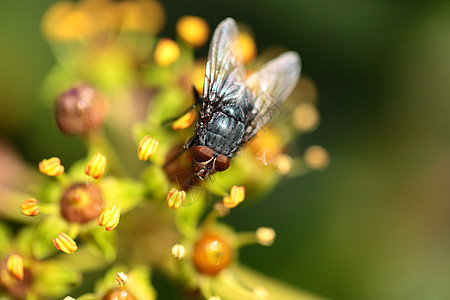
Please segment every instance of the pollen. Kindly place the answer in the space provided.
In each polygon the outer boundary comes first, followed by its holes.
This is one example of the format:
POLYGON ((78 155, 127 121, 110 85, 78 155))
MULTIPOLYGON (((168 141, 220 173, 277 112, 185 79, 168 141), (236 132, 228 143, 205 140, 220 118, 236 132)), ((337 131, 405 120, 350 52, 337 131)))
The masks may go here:
POLYGON ((20 206, 22 213, 23 214, 29 216, 35 216, 39 214, 40 210, 39 206, 37 204, 37 200, 34 198, 29 198, 25 200, 20 206))
POLYGON ((22 280, 24 275, 23 266, 23 257, 17 254, 13 254, 8 257, 7 262, 7 268, 8 272, 18 280, 22 280))
POLYGON ((108 231, 110 231, 116 228, 119 223, 120 219, 120 215, 121 209, 117 206, 115 205, 105 210, 100 214, 98 221, 98 224, 103 227, 108 231))
POLYGON ((245 187, 241 186, 233 186, 231 189, 229 196, 224 197, 223 200, 224 206, 229 208, 233 208, 235 207, 245 199, 245 187))
POLYGON ((175 121, 172 125, 172 129, 175 130, 180 130, 185 129, 191 126, 195 122, 196 118, 196 112, 193 110, 192 110, 188 112, 175 121))
POLYGON ((175 188, 172 188, 169 192, 167 196, 167 201, 169 209, 170 208, 178 209, 183 203, 186 197, 186 193, 184 190, 180 190, 180 191, 175 188))
POLYGON ((175 41, 172 40, 167 38, 162 38, 158 43, 154 54, 154 58, 155 62, 158 66, 165 67, 170 65, 178 59, 180 55, 180 49, 178 45, 175 41))
POLYGON ((102 177, 105 171, 107 163, 107 158, 103 155, 100 153, 96 153, 89 161, 86 165, 85 168, 85 173, 90 176, 91 176, 96 179, 98 179, 102 177))
POLYGON ((155 139, 148 135, 146 135, 141 139, 138 150, 138 156, 140 160, 145 161, 147 160, 155 153, 159 146, 159 141, 155 139))
POLYGON ((176 31, 179 36, 187 43, 192 46, 197 48, 203 46, 207 40, 209 35, 209 26, 207 22, 203 19, 199 17, 193 16, 182 16, 178 21, 176 25, 176 31))
POLYGON ((76 242, 65 233, 59 233, 56 238, 53 239, 53 243, 55 247, 59 250, 68 254, 70 254, 76 251, 77 250, 77 246, 76 242))
POLYGON ((64 166, 61 165, 61 163, 60 159, 56 157, 52 157, 52 158, 42 160, 39 164, 39 168, 40 172, 46 175, 51 176, 56 176, 61 175, 64 171, 64 166))

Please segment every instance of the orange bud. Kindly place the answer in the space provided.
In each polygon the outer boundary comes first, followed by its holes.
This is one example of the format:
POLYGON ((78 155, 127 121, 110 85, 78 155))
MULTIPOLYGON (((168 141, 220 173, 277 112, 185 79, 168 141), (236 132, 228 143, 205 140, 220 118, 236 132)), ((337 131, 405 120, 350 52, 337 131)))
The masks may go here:
POLYGON ((159 146, 159 141, 155 139, 148 135, 145 135, 140 142, 138 150, 138 155, 139 159, 145 161, 147 160, 155 153, 159 146))
POLYGON ((39 168, 40 172, 46 175, 51 176, 56 176, 62 174, 64 171, 64 166, 61 165, 61 163, 60 159, 56 157, 51 157, 53 158, 42 160, 39 164, 39 168))
POLYGON ((228 196, 223 198, 223 202, 225 206, 225 207, 232 208, 236 207, 236 206, 244 200, 245 196, 245 187, 241 186, 234 186, 231 188, 230 195, 228 196))
POLYGON ((169 208, 173 208, 176 209, 180 207, 183 203, 186 197, 186 192, 183 190, 179 191, 175 188, 172 188, 169 192, 167 196, 167 201, 169 208))
POLYGON ((99 225, 104 227, 108 231, 114 230, 112 229, 116 228, 119 223, 120 219, 120 214, 121 210, 118 206, 114 205, 108 209, 104 210, 99 217, 98 222, 99 225))
POLYGON ((8 257, 7 262, 7 269, 12 276, 13 276, 18 280, 22 280, 24 275, 23 266, 23 257, 17 254, 13 254, 8 257))
POLYGON ((53 243, 55 247, 59 250, 68 254, 70 254, 76 251, 77 247, 76 242, 65 233, 59 233, 56 238, 53 239, 53 243))
POLYGON ((91 176, 96 179, 102 177, 106 168, 107 160, 105 156, 99 153, 96 153, 85 166, 85 172, 86 174, 91 176))
POLYGON ((164 67, 168 66, 174 62, 179 58, 180 54, 180 49, 178 45, 175 41, 172 40, 167 38, 163 38, 157 43, 155 51, 154 56, 155 63, 159 66, 164 67))
POLYGON ((39 206, 37 204, 37 200, 34 198, 27 198, 20 206, 21 210, 24 215, 31 216, 35 216, 39 214, 40 210, 39 206))

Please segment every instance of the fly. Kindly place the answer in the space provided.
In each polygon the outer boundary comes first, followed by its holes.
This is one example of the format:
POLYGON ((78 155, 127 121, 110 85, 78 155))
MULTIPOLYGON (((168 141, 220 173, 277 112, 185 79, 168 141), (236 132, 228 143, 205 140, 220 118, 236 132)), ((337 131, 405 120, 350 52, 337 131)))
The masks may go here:
POLYGON ((230 165, 230 161, 270 120, 274 113, 295 87, 300 76, 301 62, 298 53, 291 51, 286 52, 268 62, 246 79, 246 72, 238 53, 238 38, 239 34, 236 22, 231 18, 227 18, 219 24, 215 31, 211 42, 206 66, 203 93, 201 97, 195 93, 197 97, 196 105, 200 106, 196 124, 195 135, 185 144, 184 149, 191 149, 195 174, 201 180, 216 172, 225 171, 230 165))

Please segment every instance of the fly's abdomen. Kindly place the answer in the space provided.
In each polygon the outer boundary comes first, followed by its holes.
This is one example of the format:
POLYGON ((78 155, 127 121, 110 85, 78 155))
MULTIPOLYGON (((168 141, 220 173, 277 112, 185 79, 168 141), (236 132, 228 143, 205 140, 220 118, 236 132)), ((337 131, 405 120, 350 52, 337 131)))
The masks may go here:
POLYGON ((245 128, 243 121, 244 119, 244 115, 242 110, 239 106, 233 105, 227 105, 220 111, 214 112, 213 116, 207 126, 205 134, 206 134, 205 142, 206 146, 219 153, 231 157, 238 149, 240 144, 241 144, 245 128))

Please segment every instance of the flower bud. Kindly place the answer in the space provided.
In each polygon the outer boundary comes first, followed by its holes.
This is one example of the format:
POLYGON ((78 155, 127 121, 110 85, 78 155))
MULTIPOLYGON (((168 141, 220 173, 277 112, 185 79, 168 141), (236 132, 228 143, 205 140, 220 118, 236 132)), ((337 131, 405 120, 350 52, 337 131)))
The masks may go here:
POLYGON ((122 287, 128 284, 128 279, 127 275, 124 272, 120 272, 116 274, 115 277, 116 284, 122 287))
POLYGON ((224 207, 233 208, 235 207, 244 200, 245 196, 245 187, 241 186, 234 186, 231 188, 230 195, 228 196, 223 198, 224 207))
POLYGON ((29 216, 35 216, 39 214, 40 210, 39 206, 37 204, 37 200, 34 198, 29 198, 25 200, 20 206, 22 213, 23 214, 29 216))
POLYGON ((138 158, 143 161, 147 160, 155 153, 159 146, 159 141, 155 139, 148 135, 146 135, 141 139, 138 150, 138 158))
POLYGON ((76 242, 65 233, 59 233, 56 238, 53 239, 53 243, 55 247, 59 250, 68 254, 70 254, 76 251, 77 247, 76 242))
POLYGON ((96 179, 102 177, 106 168, 107 160, 105 156, 99 153, 96 153, 85 166, 85 173, 90 176, 91 176, 96 179))
POLYGON ((183 190, 179 191, 175 188, 172 188, 169 192, 167 196, 167 201, 169 208, 173 208, 172 207, 175 209, 179 208, 183 203, 186 197, 186 192, 183 190))
POLYGON ((256 237, 259 244, 266 246, 270 246, 272 245, 274 241, 276 236, 276 232, 271 228, 267 227, 261 227, 256 230, 256 237))
POLYGON ((192 46, 197 48, 203 46, 207 40, 209 35, 209 26, 207 22, 203 19, 199 17, 193 16, 182 16, 178 21, 176 25, 176 30, 178 35, 186 42, 192 46))
POLYGON ((168 66, 174 62, 179 58, 180 54, 180 49, 178 45, 175 41, 172 40, 167 38, 163 38, 158 42, 155 50, 154 57, 155 63, 159 66, 164 67, 168 66))
POLYGON ((39 168, 40 172, 46 175, 51 176, 57 176, 63 173, 64 171, 64 166, 61 165, 61 163, 60 159, 56 157, 51 157, 53 158, 42 160, 39 164, 39 168))
POLYGON ((175 258, 180 259, 184 257, 186 252, 185 247, 183 245, 179 244, 175 244, 172 248, 171 250, 172 254, 175 258))
POLYGON ((320 170, 324 169, 328 166, 330 158, 328 153, 326 149, 321 146, 312 146, 308 147, 305 151, 304 158, 305 164, 310 168, 316 170, 320 170))
POLYGON ((22 280, 24 275, 23 261, 23 257, 20 255, 16 254, 12 254, 8 257, 7 262, 7 269, 11 275, 15 277, 18 280, 22 280))
POLYGON ((194 110, 191 110, 176 120, 171 126, 173 130, 180 130, 185 129, 191 126, 195 122, 197 114, 196 113, 194 110))
POLYGON ((199 272, 204 274, 211 275, 217 275, 221 271, 230 265, 232 261, 232 250, 229 243, 217 234, 211 233, 206 233, 195 243, 193 253, 193 261, 194 265, 199 272))
POLYGON ((114 230, 112 229, 116 228, 119 223, 120 219, 120 215, 121 209, 117 206, 115 205, 103 211, 100 215, 98 220, 98 224, 101 226, 106 227, 104 228, 108 231, 114 230))
POLYGON ((100 189, 94 184, 77 183, 66 189, 60 201, 60 207, 62 216, 69 222, 79 223, 83 224, 97 218, 99 215, 103 205, 103 200, 100 189))
POLYGON ((84 84, 80 84, 68 90, 59 96, 56 102, 55 109, 55 116, 58 127, 64 134, 75 135, 84 135, 98 130, 102 127, 106 114, 106 110, 107 102, 105 98, 91 86, 84 84))

